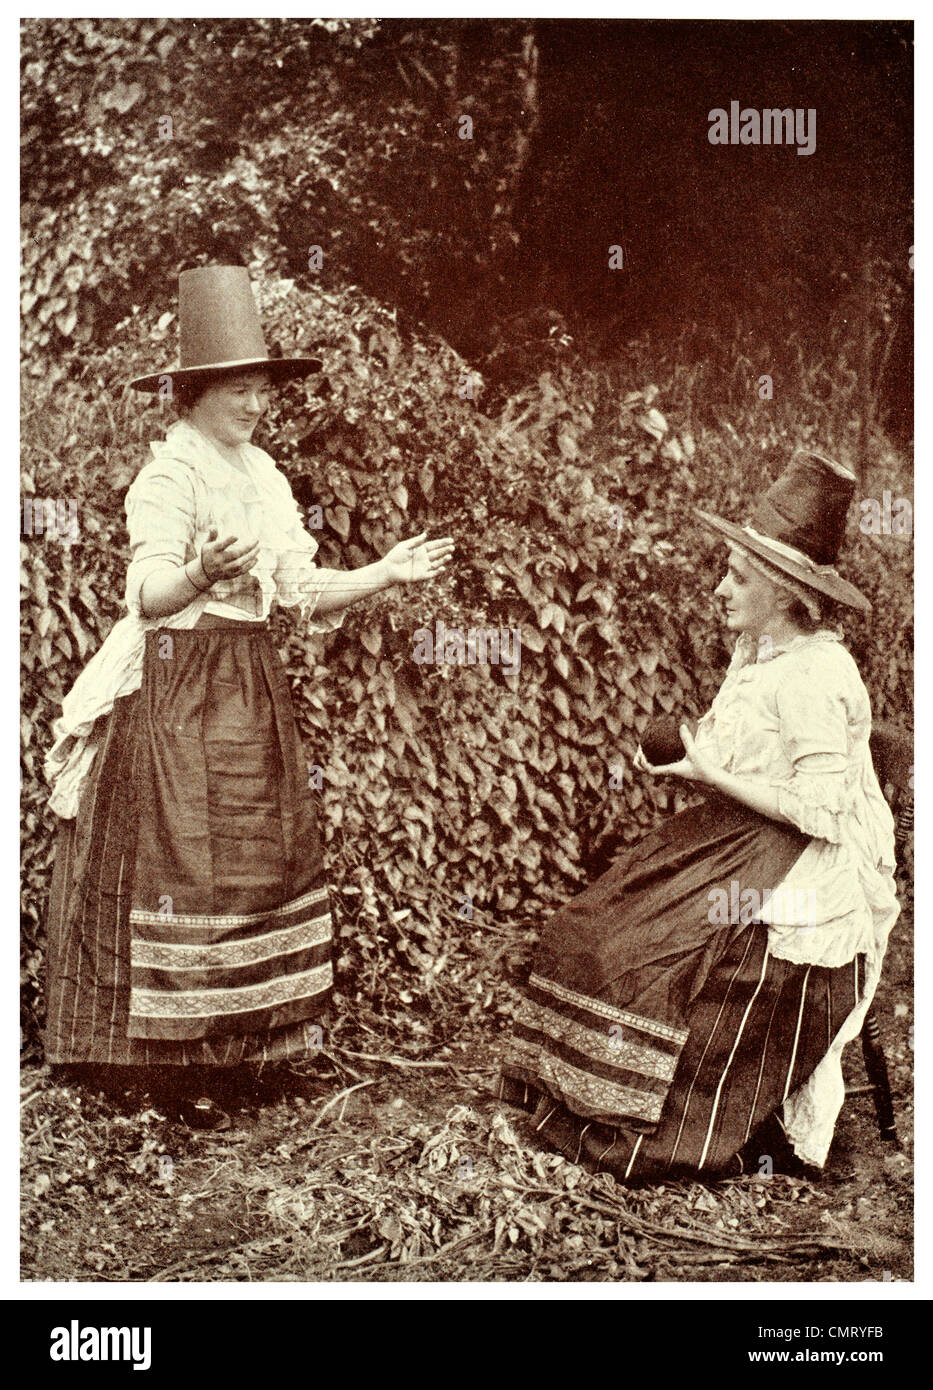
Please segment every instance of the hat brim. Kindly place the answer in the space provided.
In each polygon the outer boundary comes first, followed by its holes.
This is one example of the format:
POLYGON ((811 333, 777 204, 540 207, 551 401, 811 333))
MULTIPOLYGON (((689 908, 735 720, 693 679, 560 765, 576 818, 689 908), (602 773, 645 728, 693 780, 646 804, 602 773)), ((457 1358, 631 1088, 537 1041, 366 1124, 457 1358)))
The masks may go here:
POLYGON ((804 585, 813 589, 834 601, 865 613, 872 612, 872 604, 858 589, 835 572, 817 573, 798 563, 749 534, 741 527, 714 514, 697 509, 695 513, 705 526, 726 539, 758 556, 804 585))
POLYGON ((127 383, 129 388, 150 393, 160 392, 166 381, 193 381, 199 378, 219 376, 254 369, 260 369, 268 372, 274 383, 300 378, 320 371, 322 367, 321 359, 305 357, 284 358, 254 358, 208 364, 187 368, 168 368, 156 373, 138 377, 127 383))

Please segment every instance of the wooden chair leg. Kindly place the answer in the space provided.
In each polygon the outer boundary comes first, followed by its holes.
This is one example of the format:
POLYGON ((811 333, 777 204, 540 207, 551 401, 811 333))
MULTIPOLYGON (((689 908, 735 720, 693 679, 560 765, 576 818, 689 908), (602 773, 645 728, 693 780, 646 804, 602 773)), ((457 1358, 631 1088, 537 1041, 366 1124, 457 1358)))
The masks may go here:
POLYGON ((873 1008, 866 1015, 861 1034, 863 1057, 874 1100, 880 1133, 883 1140, 900 1145, 895 1122, 892 1094, 887 1065, 881 1041, 877 1018, 873 1008))

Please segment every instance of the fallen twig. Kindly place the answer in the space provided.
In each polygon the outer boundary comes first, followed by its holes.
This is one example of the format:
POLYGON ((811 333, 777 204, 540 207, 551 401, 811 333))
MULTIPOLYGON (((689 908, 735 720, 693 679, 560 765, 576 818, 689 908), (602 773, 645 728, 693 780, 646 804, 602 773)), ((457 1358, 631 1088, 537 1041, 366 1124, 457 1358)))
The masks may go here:
POLYGON ((372 1079, 359 1082, 353 1086, 346 1088, 340 1092, 324 1105, 312 1123, 312 1128, 317 1128, 326 1113, 341 1099, 348 1096, 354 1091, 377 1084, 379 1079, 372 1079))
MULTIPOLYGON (((733 1259, 725 1252, 709 1253, 684 1251, 677 1257, 674 1252, 665 1252, 666 1256, 670 1262, 686 1268, 714 1264, 747 1263, 755 1263, 754 1252, 745 1252, 733 1259)), ((788 1259, 783 1255, 772 1252, 763 1256, 761 1260, 771 1263, 789 1263, 788 1259)))
POLYGON ((363 1255, 352 1260, 341 1262, 330 1267, 333 1270, 352 1268, 374 1260, 387 1251, 388 1245, 384 1244, 363 1255))
POLYGON ((450 1064, 410 1059, 398 1058, 383 1054, 363 1054, 345 1049, 336 1049, 346 1056, 352 1057, 356 1059, 382 1063, 402 1067, 426 1067, 431 1068, 444 1067, 450 1064))
POLYGON ((609 1201, 599 1202, 570 1190, 562 1193, 559 1189, 540 1187, 526 1187, 527 1191, 563 1197, 617 1221, 633 1234, 655 1239, 659 1237, 669 1242, 691 1241, 725 1250, 737 1255, 750 1252, 765 1260, 772 1254, 811 1254, 852 1249, 848 1245, 818 1236, 798 1238, 759 1238, 752 1241, 696 1225, 670 1228, 636 1217, 620 1205, 616 1206, 609 1201))
POLYGON ((429 1263, 438 1260, 456 1248, 474 1243, 488 1234, 491 1228, 487 1225, 476 1232, 449 1242, 430 1255, 419 1257, 404 1263, 400 1261, 396 1262, 396 1267, 407 1269, 413 1266, 429 1263))
POLYGON ((33 1131, 26 1137, 26 1144, 30 1143, 37 1138, 43 1135, 47 1129, 49 1129, 53 1121, 51 1117, 44 1121, 41 1125, 35 1127, 33 1131))
POLYGON ((479 1068, 471 1068, 453 1061, 443 1061, 421 1060, 403 1058, 382 1054, 363 1054, 345 1049, 337 1048, 342 1054, 356 1059, 382 1063, 388 1065, 403 1068, 438 1069, 448 1069, 454 1071, 463 1071, 476 1073, 495 1070, 491 1067, 479 1068))
MULTIPOLYGON (((321 1054, 329 1059, 335 1067, 339 1067, 344 1071, 349 1073, 359 1080, 363 1079, 358 1071, 354 1068, 334 1057, 331 1051, 321 1048, 321 1054)), ((356 1055, 354 1054, 348 1054, 342 1049, 338 1049, 344 1055, 356 1055)))
POLYGON ((288 1237, 282 1233, 273 1237, 243 1243, 237 1246, 219 1247, 193 1259, 189 1258, 177 1262, 153 1274, 135 1274, 127 1277, 130 1282, 137 1280, 151 1282, 166 1280, 172 1275, 186 1273, 203 1265, 237 1254, 243 1254, 248 1251, 258 1253, 263 1249, 283 1242, 288 1237))
POLYGON ((215 1178, 221 1172, 233 1162, 233 1159, 229 1159, 216 1166, 214 1170, 207 1179, 206 1184, 200 1191, 190 1194, 191 1200, 197 1200, 202 1198, 207 1195, 215 1178))

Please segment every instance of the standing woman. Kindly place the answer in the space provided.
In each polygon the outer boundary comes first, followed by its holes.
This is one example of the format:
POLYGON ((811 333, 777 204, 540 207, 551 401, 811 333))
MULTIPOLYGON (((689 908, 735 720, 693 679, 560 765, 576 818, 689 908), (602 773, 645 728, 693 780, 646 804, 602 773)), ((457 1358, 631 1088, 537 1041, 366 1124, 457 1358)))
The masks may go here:
POLYGON ((758 1166, 761 1154, 787 1158, 787 1140, 800 1160, 822 1166, 844 1097, 840 1053, 858 1034, 879 979, 888 934, 896 918, 893 821, 878 784, 869 752, 871 704, 854 662, 825 619, 829 601, 868 611, 868 601, 834 570, 856 481, 850 472, 820 455, 796 457, 760 501, 753 524, 742 527, 701 511, 700 518, 730 546, 727 574, 715 591, 724 601, 726 626, 739 636, 725 681, 695 734, 682 726, 683 757, 653 768, 639 748, 634 762, 643 772, 683 777, 705 791, 705 804, 679 813, 619 857, 609 871, 557 913, 544 928, 503 1070, 500 1096, 534 1110, 535 1130, 567 1155, 626 1180, 657 1179, 669 1174, 727 1174, 758 1166))
POLYGON ((274 384, 319 370, 316 359, 269 359, 245 267, 213 266, 182 272, 179 282, 180 369, 134 379, 135 390, 172 394, 181 415, 132 484, 125 499, 131 552, 126 588, 127 616, 119 621, 64 700, 46 770, 60 827, 49 906, 47 1061, 161 1068, 173 1091, 197 1095, 211 1069, 297 1057, 320 1048, 322 1011, 332 986, 331 922, 318 821, 285 673, 267 629, 273 603, 297 609, 309 632, 333 630, 349 603, 397 583, 431 579, 444 570, 452 542, 417 537, 394 546, 379 562, 348 572, 321 569, 287 480, 266 453, 249 443, 274 384))

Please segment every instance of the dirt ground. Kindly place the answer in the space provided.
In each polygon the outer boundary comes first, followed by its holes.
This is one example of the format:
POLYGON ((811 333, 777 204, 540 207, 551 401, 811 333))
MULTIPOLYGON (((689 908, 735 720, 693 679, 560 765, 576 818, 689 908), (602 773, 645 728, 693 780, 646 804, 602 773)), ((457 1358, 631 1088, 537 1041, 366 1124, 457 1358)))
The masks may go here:
MULTIPOLYGON (((493 1099, 500 1028, 507 1026, 509 986, 489 1005, 488 1024, 456 1032, 429 1056, 404 1036, 387 1045, 361 1017, 345 1015, 307 1070, 266 1075, 224 1132, 195 1132, 136 1090, 111 1099, 91 1089, 52 1082, 47 1068, 31 1062, 23 1070, 22 1278, 29 1281, 711 1281, 886 1281, 912 1278, 912 951, 910 923, 902 917, 892 939, 877 1003, 903 1149, 881 1143, 870 1096, 847 1101, 822 1177, 756 1174, 717 1183, 680 1182, 626 1189, 606 1175, 594 1176, 538 1144, 524 1115, 493 1099)), ((858 1043, 847 1049, 847 1082, 866 1082, 858 1043)))

